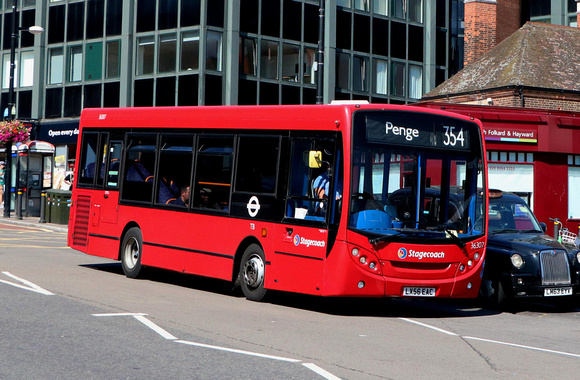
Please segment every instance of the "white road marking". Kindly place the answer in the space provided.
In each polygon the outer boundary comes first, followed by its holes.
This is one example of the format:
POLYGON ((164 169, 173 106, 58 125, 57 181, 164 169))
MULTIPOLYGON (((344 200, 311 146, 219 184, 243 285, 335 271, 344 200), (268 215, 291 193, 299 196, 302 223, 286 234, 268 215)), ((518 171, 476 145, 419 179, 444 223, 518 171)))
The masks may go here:
POLYGON ((462 337, 465 339, 475 340, 485 342, 497 344, 510 346, 520 348, 544 352, 573 357, 580 358, 580 355, 566 352, 547 349, 540 348, 531 346, 522 345, 511 343, 480 338, 472 337, 462 337))
POLYGON ((302 362, 300 360, 263 354, 247 351, 229 348, 217 346, 210 345, 199 343, 181 340, 177 340, 174 342, 194 346, 206 348, 223 351, 253 356, 270 359, 281 361, 296 363, 302 362))
POLYGON ((9 285, 23 289, 39 293, 45 295, 54 295, 54 294, 46 290, 31 282, 13 275, 6 271, 2 271, 3 274, 16 280, 25 285, 23 285, 4 280, 0 280, 0 282, 9 285))
POLYGON ((445 334, 453 336, 457 336, 457 334, 429 325, 416 321, 406 318, 404 318, 400 317, 399 319, 415 324, 431 329, 436 331, 441 332, 445 334))
POLYGON ((340 380, 340 378, 319 367, 312 363, 302 363, 302 365, 313 371, 319 375, 329 380, 340 380))
POLYGON ((92 314, 92 316, 100 317, 104 317, 123 316, 145 316, 148 314, 142 313, 103 313, 101 314, 92 314))
POLYGON ((132 316, 133 317, 166 339, 171 340, 176 340, 177 338, 145 317, 148 314, 142 313, 105 313, 103 314, 92 314, 93 316, 102 317, 132 316))
POLYGON ((580 354, 575 354, 561 351, 553 350, 530 346, 512 343, 493 340, 474 337, 466 336, 459 336, 459 335, 436 327, 423 323, 406 318, 399 318, 399 319, 415 324, 449 335, 458 336, 464 339, 469 340, 474 340, 496 344, 504 345, 519 348, 549 353, 560 355, 573 357, 580 358, 580 354))

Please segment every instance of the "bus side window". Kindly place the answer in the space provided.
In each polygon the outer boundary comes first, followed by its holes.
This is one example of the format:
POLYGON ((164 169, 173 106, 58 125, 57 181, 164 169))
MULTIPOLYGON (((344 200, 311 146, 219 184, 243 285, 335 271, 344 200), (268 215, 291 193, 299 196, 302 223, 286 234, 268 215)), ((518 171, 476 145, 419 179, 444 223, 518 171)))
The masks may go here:
POLYGON ((156 182, 157 190, 157 197, 156 202, 160 204, 176 204, 182 206, 189 206, 189 199, 183 200, 178 200, 181 196, 181 189, 185 189, 190 186, 193 148, 193 136, 178 135, 162 134, 159 164, 159 177, 156 182))
POLYGON ((193 200, 193 207, 197 208, 221 210, 228 211, 231 188, 233 159, 233 137, 200 137, 197 154, 196 169, 195 188, 193 200), (211 193, 211 198, 204 196, 211 193))
POLYGON ((140 135, 130 134, 127 143, 127 148, 125 154, 125 172, 121 198, 124 200, 130 200, 146 202, 151 202, 153 191, 153 178, 155 161, 156 135, 140 135))
POLYGON ((83 135, 82 142, 78 183, 85 185, 92 185, 94 180, 98 150, 98 133, 84 133, 83 135))

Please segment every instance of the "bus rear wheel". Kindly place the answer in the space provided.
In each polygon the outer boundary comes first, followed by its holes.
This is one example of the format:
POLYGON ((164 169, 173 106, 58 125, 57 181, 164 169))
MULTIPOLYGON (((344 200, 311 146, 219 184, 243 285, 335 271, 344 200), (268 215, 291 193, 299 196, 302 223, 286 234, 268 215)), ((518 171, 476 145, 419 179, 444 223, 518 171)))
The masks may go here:
POLYGON ((264 286, 265 270, 265 258, 263 250, 256 244, 251 244, 245 251, 242 257, 240 268, 239 278, 240 286, 245 297, 249 300, 256 301, 260 301, 265 297, 267 290, 264 286))
POLYGON ((140 229, 136 227, 133 227, 128 230, 123 239, 121 249, 121 261, 124 274, 130 278, 138 278, 142 270, 141 259, 143 242, 142 233, 140 229))

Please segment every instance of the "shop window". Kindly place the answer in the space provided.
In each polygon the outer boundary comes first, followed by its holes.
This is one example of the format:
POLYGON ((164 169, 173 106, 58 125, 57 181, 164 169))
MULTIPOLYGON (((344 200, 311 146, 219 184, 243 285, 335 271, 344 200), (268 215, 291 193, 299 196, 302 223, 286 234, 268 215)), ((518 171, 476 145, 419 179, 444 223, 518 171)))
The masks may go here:
POLYGON ((302 3, 295 1, 284 1, 283 14, 285 20, 292 20, 292 22, 283 23, 283 38, 292 40, 301 41, 302 21, 302 3))
POLYGON ((155 46, 153 37, 147 36, 149 37, 144 37, 138 38, 137 45, 137 56, 136 75, 142 75, 153 74, 154 68, 154 54, 155 46))
MULTIPOLYGON (((119 0, 107 0, 106 25, 106 36, 112 36, 121 35, 122 31, 123 1, 119 0)), ((99 0, 96 1, 99 2, 99 0)))
POLYGON ((77 82, 82 80, 82 71, 83 59, 82 46, 73 46, 69 47, 68 56, 68 76, 67 80, 70 82, 77 82))
MULTIPOLYGON (((258 18, 259 0, 246 0, 240 2, 240 30, 241 32, 257 34, 258 32, 258 18)), ((272 3, 271 1, 266 3, 272 3)))
POLYGON ((84 99, 83 108, 94 108, 101 107, 101 84, 94 84, 90 85, 84 85, 84 92, 83 101, 84 99))
POLYGON ((233 138, 200 137, 197 153, 196 174, 194 189, 195 190, 193 207, 216 210, 227 210, 229 206, 233 160, 233 138))
POLYGON ((87 39, 99 38, 103 38, 104 14, 104 1, 100 0, 87 0, 87 11, 86 34, 87 39))
POLYGON ((274 37, 280 37, 280 1, 266 1, 262 0, 261 27, 261 34, 274 37))
POLYGON ((198 106, 198 99, 199 75, 186 75, 178 77, 178 106, 198 106))
POLYGON ((186 32, 182 34, 181 43, 181 62, 180 67, 182 71, 199 70, 199 31, 193 31, 191 32, 186 32))
POLYGON ((156 0, 139 0, 137 3, 137 32, 143 32, 154 31, 155 27, 156 0))
POLYGON ((358 91, 368 91, 368 87, 369 79, 368 74, 369 66, 367 57, 354 56, 353 61, 353 90, 358 91))
POLYGON ((372 50, 373 54, 388 56, 388 38, 389 34, 388 29, 388 21, 377 18, 373 20, 373 35, 372 50))
POLYGON ((409 65, 409 97, 413 99, 421 99, 423 92, 423 67, 414 65, 409 65))
POLYGON ((568 170, 568 216, 571 220, 572 218, 576 219, 580 218, 580 197, 577 196, 577 191, 580 187, 580 167, 569 167, 568 170))
POLYGON ((350 55, 345 53, 338 52, 336 55, 336 83, 337 87, 346 90, 350 89, 349 81, 350 77, 350 55))
POLYGON ((63 77, 64 57, 62 48, 54 48, 49 50, 49 63, 48 84, 59 84, 63 82, 63 77))
POLYGON ((260 56, 260 75, 262 78, 273 79, 278 79, 278 42, 262 40, 260 56))
POLYGON ((374 60, 374 68, 373 66, 374 76, 373 74, 375 87, 374 89, 374 93, 384 95, 388 95, 388 62, 384 60, 374 60))
POLYGON ((370 33, 370 17, 363 15, 355 14, 354 17, 353 40, 353 50, 361 52, 370 53, 370 42, 371 38, 370 33))
POLYGON ((106 57, 105 76, 107 79, 114 78, 118 78, 120 75, 120 49, 121 41, 109 41, 106 45, 106 57))
POLYGON ((405 96, 405 80, 406 76, 405 71, 405 64, 398 62, 393 62, 391 65, 390 90, 391 95, 398 96, 405 96))
POLYGON ((103 42, 87 43, 86 45, 85 70, 85 80, 100 80, 102 77, 103 48, 103 42))
POLYGON ((274 83, 261 82, 259 90, 260 90, 259 101, 260 105, 276 105, 280 104, 279 88, 278 84, 274 83))
POLYGON ((206 38, 206 69, 211 70, 218 71, 222 71, 222 34, 218 32, 208 31, 206 38))
POLYGON ((49 17, 47 31, 47 38, 49 44, 60 43, 64 42, 65 24, 65 5, 55 6, 49 7, 49 17))
POLYGON ((23 51, 21 54, 21 61, 20 65, 17 65, 15 69, 15 78, 18 78, 18 73, 20 73, 19 80, 17 83, 18 86, 23 87, 30 87, 34 85, 34 51, 23 51), (20 67, 20 71, 18 71, 18 66, 20 67))
POLYGON ((276 191, 276 183, 279 155, 280 139, 276 137, 241 136, 239 140, 237 164, 238 169, 235 186, 235 190, 241 192, 248 192, 254 194, 274 194, 276 191))
POLYGON ((68 5, 67 24, 67 41, 78 41, 84 39, 84 2, 79 3, 72 3, 68 5))
POLYGON ((136 80, 134 84, 134 106, 136 107, 153 106, 153 97, 154 79, 143 79, 141 80, 136 80))
POLYGON ((162 78, 157 78, 156 83, 156 106, 175 106, 176 77, 164 77, 162 78))
POLYGON ((72 86, 70 87, 66 87, 64 92, 65 96, 64 103, 64 117, 75 117, 80 116, 81 111, 82 107, 82 86, 72 86))
POLYGON ((311 84, 315 84, 315 72, 314 67, 315 69, 316 53, 316 49, 312 48, 305 48, 304 53, 303 72, 302 83, 311 84))
POLYGON ((160 30, 176 28, 177 26, 178 0, 164 0, 157 3, 159 7, 158 22, 158 29, 160 30))
POLYGON ((61 111, 62 103, 62 88, 50 88, 46 90, 45 105, 45 118, 58 118, 62 117, 62 109, 61 111))
POLYGON ((300 50, 298 45, 287 44, 283 44, 282 67, 282 80, 294 82, 298 82, 300 73, 299 71, 300 63, 300 50))
POLYGON ((103 102, 103 107, 120 107, 120 82, 108 82, 104 84, 103 97, 104 101, 103 102))
POLYGON ((256 39, 250 38, 241 37, 240 40, 241 57, 240 62, 240 74, 255 76, 257 75, 257 52, 256 39))
POLYGON ((222 77, 217 75, 205 75, 205 105, 223 105, 222 98, 222 77))
POLYGON ((179 201, 182 191, 186 192, 190 185, 193 153, 193 137, 180 135, 162 135, 159 163, 159 175, 155 182, 157 189, 157 196, 156 203, 163 204, 177 204, 183 206, 189 205, 189 198, 184 202, 179 201))
POLYGON ((180 25, 183 27, 200 25, 200 6, 201 0, 181 0, 181 12, 180 25))
POLYGON ((212 0, 207 2, 207 25, 216 27, 223 28, 224 24, 225 10, 224 0, 212 0))
POLYGON ((159 38, 158 61, 158 69, 159 73, 175 72, 176 68, 176 34, 168 34, 166 35, 161 35, 159 38))
POLYGON ((155 135, 141 135, 130 133, 128 136, 125 154, 125 161, 124 181, 122 186, 121 199, 143 202, 151 202, 153 193, 155 161, 156 139, 155 135))

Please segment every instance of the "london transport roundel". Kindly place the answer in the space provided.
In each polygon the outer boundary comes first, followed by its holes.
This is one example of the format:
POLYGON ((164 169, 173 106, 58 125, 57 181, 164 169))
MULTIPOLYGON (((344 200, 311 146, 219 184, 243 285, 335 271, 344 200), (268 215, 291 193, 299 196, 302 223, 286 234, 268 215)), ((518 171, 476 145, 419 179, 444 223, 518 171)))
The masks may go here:
POLYGON ((407 250, 403 247, 398 250, 397 254, 400 259, 405 259, 407 256, 407 250))

